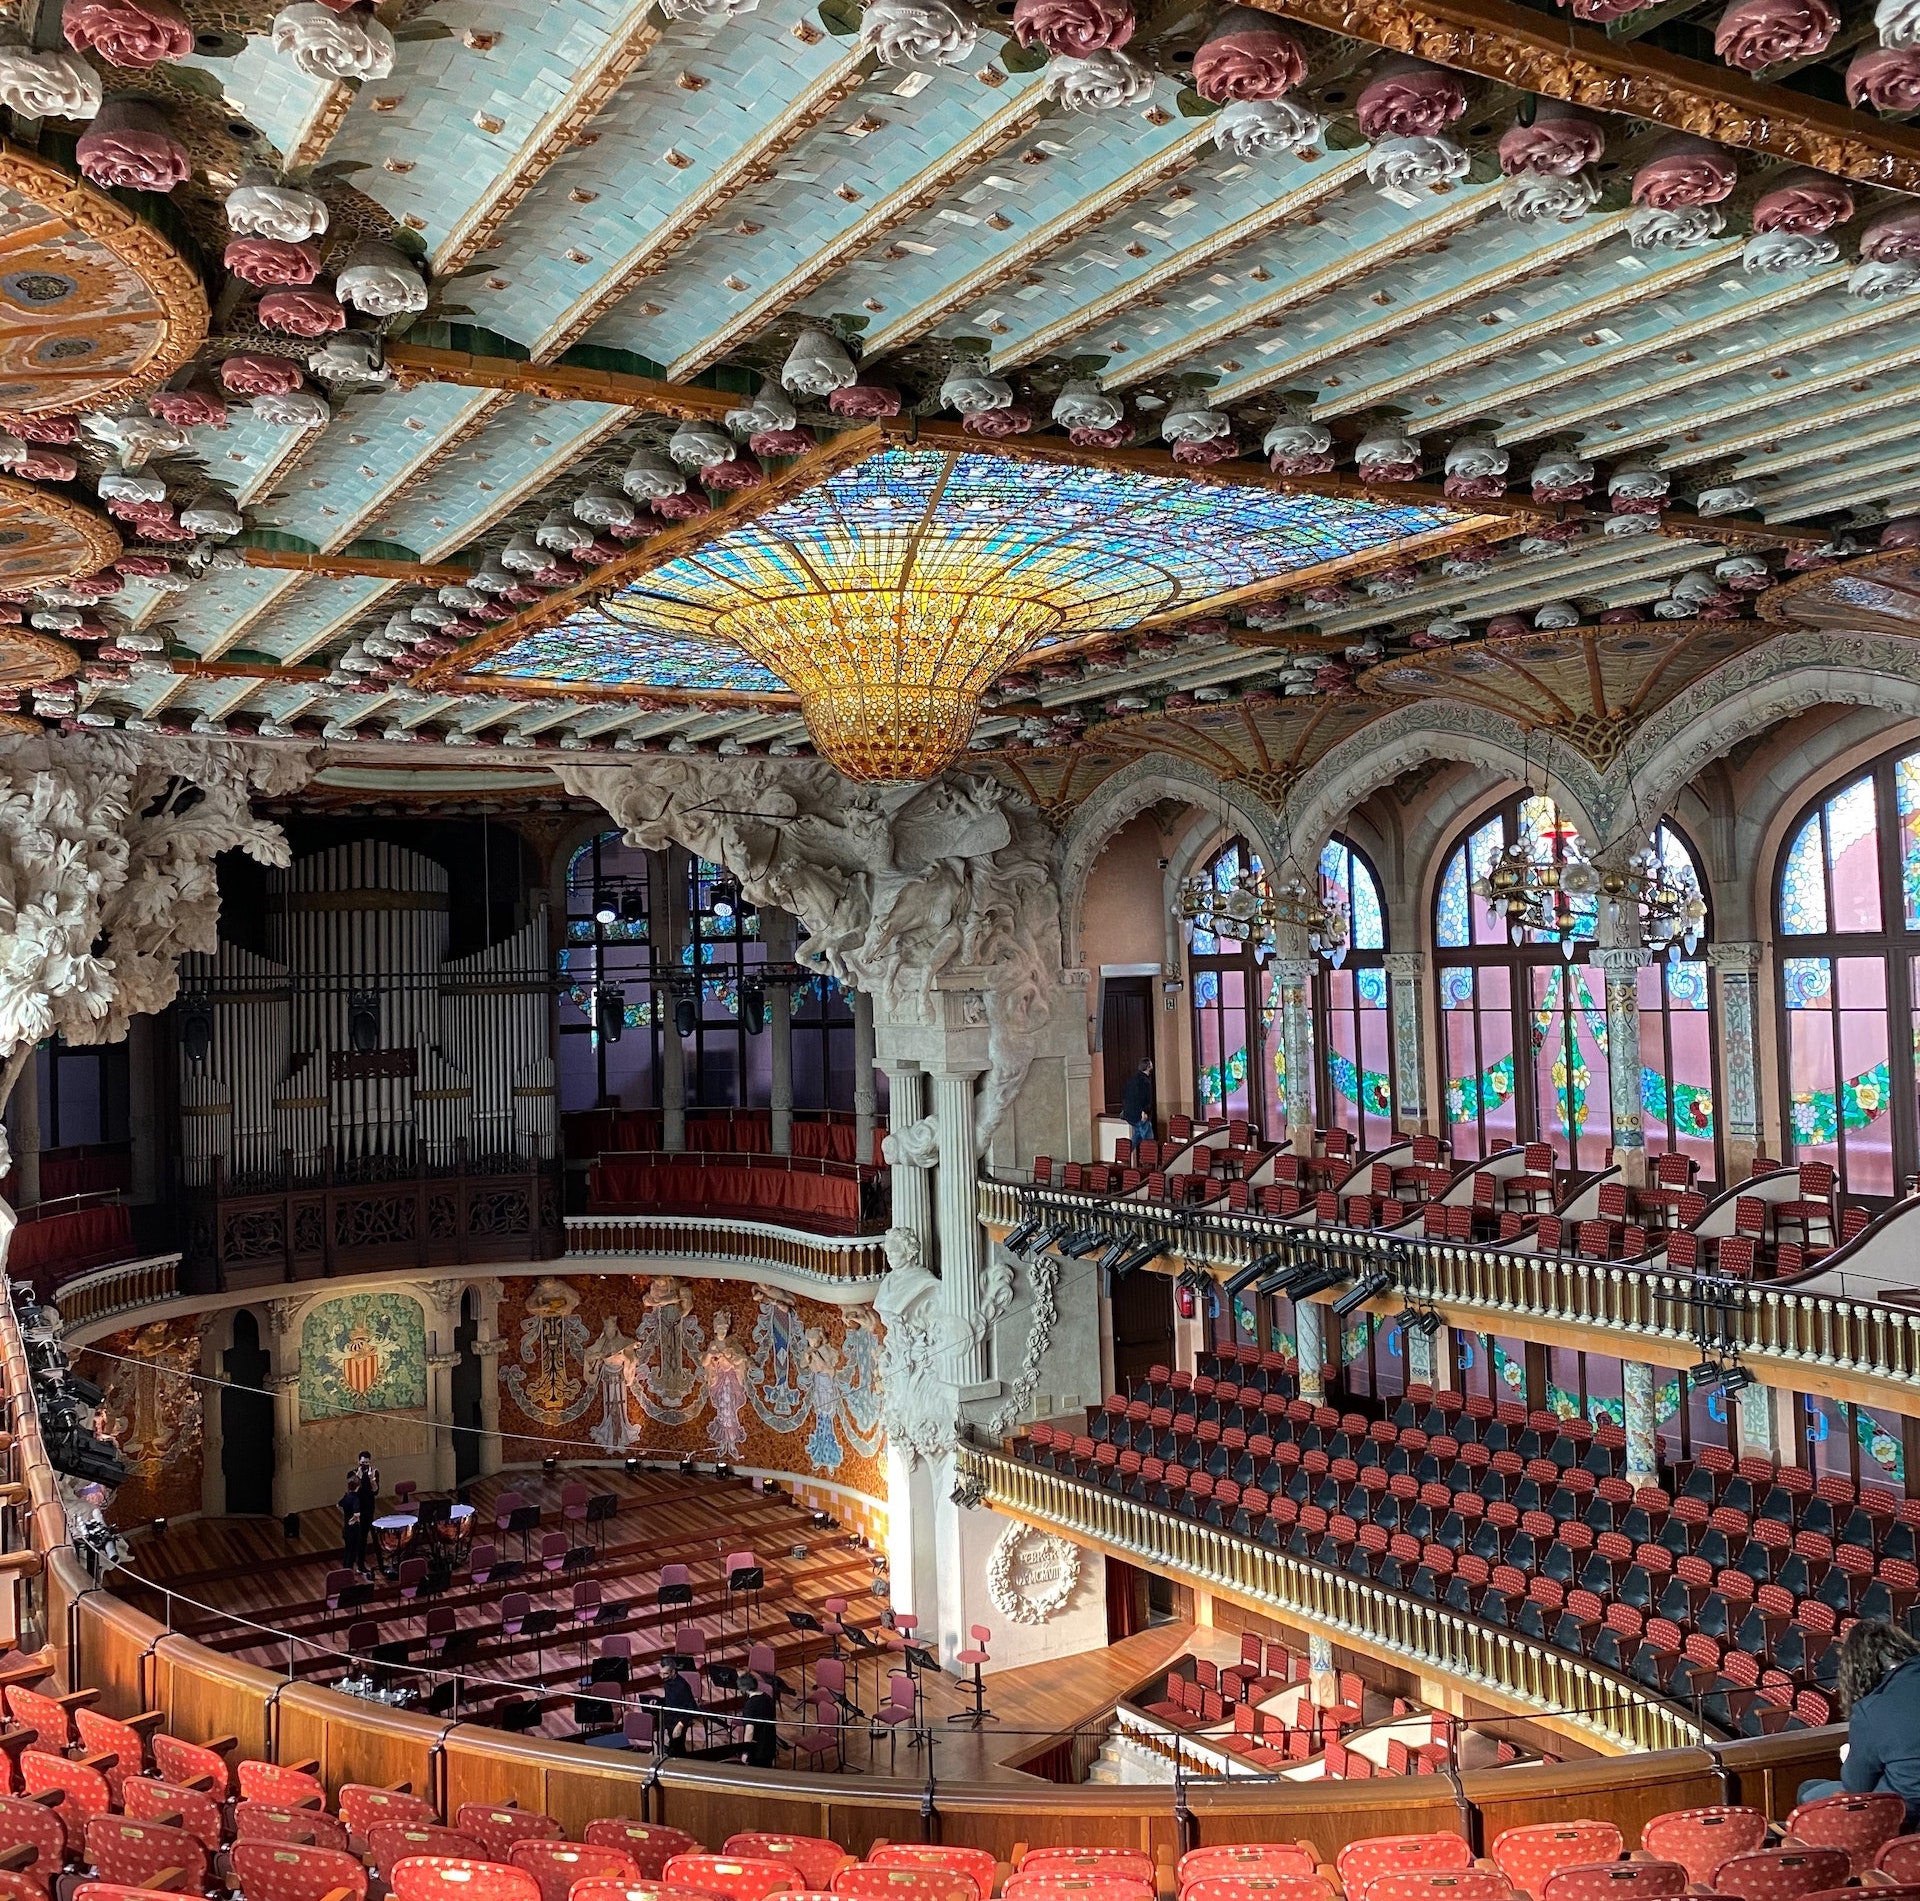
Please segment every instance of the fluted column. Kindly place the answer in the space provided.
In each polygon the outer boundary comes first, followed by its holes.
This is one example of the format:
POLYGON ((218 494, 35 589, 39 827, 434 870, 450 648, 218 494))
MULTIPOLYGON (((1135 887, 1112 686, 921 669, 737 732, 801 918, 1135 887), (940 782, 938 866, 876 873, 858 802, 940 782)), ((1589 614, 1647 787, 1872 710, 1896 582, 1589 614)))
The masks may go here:
POLYGON ((1658 1485, 1655 1369, 1646 1363, 1623 1361, 1623 1410, 1626 1439, 1626 1482, 1635 1488, 1658 1485))
POLYGON ((974 1344, 956 1354, 950 1377, 963 1388, 983 1384, 987 1378, 988 1348, 980 1318, 981 1286, 974 1100, 977 1070, 944 1068, 932 1073, 932 1110, 938 1149, 935 1201, 939 1269, 945 1310, 974 1344))
POLYGON ((275 1373, 268 1379, 275 1403, 273 1498, 275 1514, 283 1516, 295 1511, 295 1463, 299 1426, 299 1398, 300 1376, 296 1365, 294 1370, 275 1373))
POLYGON ((1274 980, 1279 990, 1279 1023, 1286 1063, 1287 1134, 1296 1153, 1310 1154, 1315 1125, 1310 987, 1314 960, 1305 956, 1281 956, 1273 961, 1274 980))
POLYGON ((1434 1386, 1435 1338, 1416 1325, 1403 1329, 1402 1339, 1408 1385, 1434 1386))
POLYGON ((1761 950, 1759 943, 1736 941, 1714 944, 1706 949, 1706 960, 1717 974, 1721 1068, 1717 1098, 1727 1182, 1739 1182, 1751 1176, 1754 1157, 1763 1149, 1756 1055, 1755 993, 1761 950))
POLYGON ((876 1073, 874 1011, 871 993, 855 990, 851 995, 853 1023, 854 1105, 856 1120, 856 1160, 863 1166, 873 1163, 878 1104, 876 1073))
POLYGON ((1646 1169, 1638 983, 1639 973, 1651 960, 1650 953, 1638 944, 1619 944, 1595 949, 1591 958, 1603 974, 1605 987, 1612 1144, 1621 1179, 1632 1186, 1645 1185, 1646 1169))
POLYGON ((452 1372, 460 1357, 455 1351, 439 1351, 428 1354, 428 1413, 430 1468, 430 1490, 451 1493, 456 1483, 455 1448, 452 1385, 452 1372))
POLYGON ((1382 960, 1390 989, 1390 1018, 1392 1035, 1394 1120, 1396 1128, 1403 1133, 1430 1133, 1422 996, 1423 952, 1387 953, 1382 960))
POLYGON ((499 1361, 507 1343, 496 1338, 476 1341, 473 1350, 481 1362, 480 1391, 481 1438, 478 1459, 478 1473, 484 1477, 496 1476, 502 1468, 504 1461, 500 1432, 499 1361))
POLYGON ((1314 1301, 1296 1303, 1295 1312, 1299 1397, 1317 1407, 1325 1402, 1324 1368, 1326 1309, 1314 1301))
POLYGON ((1331 1641, 1325 1637, 1310 1635, 1308 1639, 1309 1685, 1309 1699, 1315 1707, 1328 1708, 1338 1703, 1338 1676, 1331 1641))
MULTIPOLYGON (((911 1230, 920 1240, 923 1259, 931 1263, 935 1256, 931 1168, 911 1159, 896 1147, 890 1166, 892 1225, 911 1230)), ((926 1076, 916 1065, 889 1068, 889 1133, 911 1145, 909 1134, 926 1116, 926 1076)))

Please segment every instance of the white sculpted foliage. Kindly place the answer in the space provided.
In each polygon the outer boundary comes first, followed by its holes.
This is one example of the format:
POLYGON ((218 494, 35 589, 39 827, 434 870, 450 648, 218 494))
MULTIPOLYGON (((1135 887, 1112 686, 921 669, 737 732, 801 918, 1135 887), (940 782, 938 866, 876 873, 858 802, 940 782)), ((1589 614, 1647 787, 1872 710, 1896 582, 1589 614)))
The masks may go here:
POLYGON ((248 796, 264 775, 279 775, 273 790, 306 777, 306 758, 177 740, 157 745, 104 736, 56 740, 27 736, 0 749, 0 1051, 11 1052, 57 1031, 72 1043, 104 1043, 124 1036, 131 1016, 165 1009, 176 993, 178 956, 217 947, 218 902, 213 862, 220 853, 238 849, 267 865, 286 865, 289 851, 277 825, 253 817, 248 796))
POLYGON ((917 785, 858 785, 821 760, 759 758, 688 760, 659 755, 617 765, 562 762, 556 767, 570 792, 596 800, 623 827, 628 844, 655 850, 676 842, 731 871, 750 901, 784 909, 808 927, 798 959, 874 996, 878 1008, 894 1021, 930 1021, 937 980, 960 970, 985 994, 989 1064, 976 1101, 976 1139, 982 1151, 1013 1102, 1031 1064, 1060 966, 1059 908, 1051 840, 1040 817, 997 784, 954 777, 917 785))
POLYGON ((1003 1257, 990 1263, 984 1296, 976 1314, 967 1317, 949 1308, 943 1281, 926 1267, 920 1240, 911 1228, 893 1227, 884 1238, 889 1268, 873 1303, 884 1326, 881 1354, 884 1417, 890 1445, 911 1457, 937 1458, 957 1443, 960 1414, 959 1391, 953 1379, 952 1365, 975 1348, 1012 1304, 1013 1274, 1003 1257))

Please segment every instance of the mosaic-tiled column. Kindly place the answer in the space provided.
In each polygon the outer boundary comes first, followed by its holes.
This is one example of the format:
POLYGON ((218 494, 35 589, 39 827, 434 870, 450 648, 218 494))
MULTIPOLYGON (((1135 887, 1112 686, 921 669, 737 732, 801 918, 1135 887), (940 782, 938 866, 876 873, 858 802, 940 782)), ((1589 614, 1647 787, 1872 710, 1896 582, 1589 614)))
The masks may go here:
POLYGON ((1403 1133, 1430 1133, 1422 1004, 1423 952, 1387 953, 1382 960, 1390 987, 1390 1016, 1393 1044, 1393 1081, 1395 1125, 1403 1133))
POLYGON ((1296 1304, 1295 1311, 1299 1396, 1315 1407, 1324 1403, 1325 1324, 1326 1309, 1317 1303, 1309 1301, 1296 1304))
POLYGON ((1658 1485, 1656 1428, 1655 1371, 1651 1365, 1628 1360, 1622 1364, 1624 1425, 1626 1436, 1626 1481, 1635 1488, 1658 1485))
POLYGON ((1434 1387, 1434 1354, 1435 1338, 1420 1327, 1409 1326, 1402 1329, 1402 1341, 1408 1384, 1434 1387))
POLYGON ((1739 1455, 1778 1461, 1782 1453, 1774 1390, 1762 1384, 1756 1383, 1741 1390, 1735 1399, 1739 1455))
POLYGON ((1287 1132, 1296 1153, 1310 1154, 1314 1127, 1312 1022, 1310 988, 1314 965, 1311 957, 1287 956, 1275 958, 1272 967, 1279 994, 1279 1022, 1286 1065, 1287 1132))
POLYGON ((1651 961, 1649 953, 1641 946, 1623 945, 1595 949, 1591 959, 1604 974, 1613 1152, 1623 1180, 1634 1186, 1643 1185, 1646 1179, 1638 972, 1651 961))
POLYGON ((1762 1147, 1756 1047, 1756 987, 1761 948, 1759 943, 1736 941, 1709 945, 1705 958, 1718 975, 1719 1039, 1722 1056, 1716 1111, 1721 1130, 1727 1181, 1742 1181, 1751 1174, 1753 1159, 1762 1147))
POLYGON ((1308 1655, 1310 1678, 1309 1691, 1310 1701, 1317 1707, 1330 1707, 1338 1702, 1338 1676, 1331 1641, 1323 1637, 1310 1635, 1308 1639, 1308 1655))

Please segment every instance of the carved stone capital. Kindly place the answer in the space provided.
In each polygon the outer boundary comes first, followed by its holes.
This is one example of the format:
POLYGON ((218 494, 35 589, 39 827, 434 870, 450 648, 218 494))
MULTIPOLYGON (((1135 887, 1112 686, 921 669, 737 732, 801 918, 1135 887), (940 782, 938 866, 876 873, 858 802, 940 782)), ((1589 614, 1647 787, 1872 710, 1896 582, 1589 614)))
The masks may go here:
POLYGON ((1656 954, 1643 946, 1603 946, 1594 949, 1589 953, 1591 962, 1604 973, 1609 982, 1617 982, 1631 977, 1640 970, 1658 961, 1656 954))
POLYGON ((1722 972, 1751 975, 1758 971, 1762 955, 1762 944, 1752 941, 1729 941, 1714 943, 1706 947, 1705 956, 1709 966, 1722 972))
POLYGON ((1385 953, 1381 961, 1386 973, 1391 980, 1398 982, 1417 980, 1424 972, 1426 960, 1423 952, 1385 953))
POLYGON ((1278 983, 1284 987, 1303 987, 1311 981, 1315 966, 1315 960, 1309 957, 1278 957, 1273 959, 1270 966, 1278 983))

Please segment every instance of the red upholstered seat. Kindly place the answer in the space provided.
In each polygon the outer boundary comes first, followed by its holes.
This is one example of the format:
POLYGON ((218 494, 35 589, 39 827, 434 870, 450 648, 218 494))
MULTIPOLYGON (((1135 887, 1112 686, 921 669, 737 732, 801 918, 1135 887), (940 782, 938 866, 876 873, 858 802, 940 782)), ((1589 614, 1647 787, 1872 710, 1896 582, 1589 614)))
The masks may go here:
POLYGON ((383 1883, 390 1880, 392 1868, 403 1859, 422 1855, 459 1860, 487 1860, 483 1847, 468 1836, 434 1823, 385 1822, 376 1824, 368 1833, 366 1854, 383 1883))
POLYGON ((350 1846, 348 1830, 340 1820, 316 1808, 290 1807, 259 1801, 241 1800, 233 1809, 235 1838, 280 1841, 348 1850, 350 1846))
POLYGON ((696 1889, 725 1901, 759 1901, 767 1894, 804 1889, 805 1883, 798 1869, 789 1861, 688 1852, 670 1859, 663 1876, 671 1886, 696 1889))
POLYGON ((556 1840, 530 1839, 514 1843, 509 1860, 513 1866, 531 1875, 538 1885, 542 1901, 567 1901, 575 1884, 589 1880, 637 1884, 640 1879, 636 1863, 621 1849, 556 1840))
POLYGON ((704 1845, 687 1832, 673 1827, 614 1818, 600 1818, 587 1823, 583 1840, 597 1846, 620 1848, 632 1858, 646 1881, 658 1880, 669 1860, 677 1855, 702 1852, 704 1845))
POLYGON ((1863 1794, 1838 1794, 1800 1805, 1789 1815, 1785 1832, 1802 1844, 1843 1847, 1848 1853, 1851 1873, 1855 1878, 1873 1866, 1881 1847, 1905 1827, 1905 1803, 1897 1794, 1878 1792, 1863 1794))
POLYGON ((1738 1897, 1738 1901, 1799 1901, 1801 1897, 1845 1884, 1850 1859, 1844 1849, 1835 1846, 1803 1847, 1798 1844, 1750 1851, 1730 1857, 1712 1872, 1712 1887, 1716 1894, 1738 1897))
POLYGON ((1247 1873, 1238 1875, 1207 1876, 1181 1887, 1178 1901, 1332 1901, 1333 1889, 1325 1879, 1316 1875, 1247 1873))
POLYGON ((1618 1828, 1611 1823, 1582 1820, 1564 1824, 1545 1823, 1525 1825, 1504 1831, 1491 1845, 1491 1859, 1515 1887, 1539 1901, 1549 1877, 1561 1869, 1615 1860, 1622 1853, 1623 1839, 1618 1828))
POLYGON ((1391 1871, 1420 1870, 1461 1870, 1471 1867, 1474 1859, 1471 1847, 1461 1836, 1448 1832, 1376 1836, 1349 1843, 1339 1851, 1336 1866, 1343 1886, 1351 1896, 1361 1894, 1376 1877, 1391 1871))
POLYGON ((831 1892, 838 1901, 984 1901, 972 1876, 964 1872, 931 1866, 853 1864, 841 1870, 834 1878, 831 1892))
POLYGON ((509 1862, 513 1846, 519 1841, 563 1838, 564 1831, 558 1822, 541 1812, 474 1802, 462 1804, 454 1820, 459 1831, 482 1843, 490 1860, 504 1864, 509 1862))
POLYGON ((1902 1883, 1920 1883, 1920 1834, 1898 1836, 1885 1843, 1879 1851, 1874 1864, 1875 1872, 1889 1880, 1902 1883))
POLYGON ((539 1889, 533 1878, 518 1868, 490 1861, 470 1861, 434 1856, 406 1857, 393 1868, 390 1881, 393 1901, 540 1901, 539 1889))
POLYGON ((433 1804, 410 1792, 350 1783, 340 1787, 337 1805, 339 1814, 356 1846, 363 1846, 370 1841, 372 1830, 384 1824, 435 1824, 440 1818, 433 1804))
POLYGON ((1060 1846, 1030 1849, 1020 1864, 1019 1873, 1023 1875, 1076 1876, 1105 1879, 1134 1879, 1150 1883, 1155 1879, 1154 1863, 1143 1851, 1113 1847, 1060 1846))
POLYGON ((199 1746, 164 1733, 156 1733, 151 1739, 150 1747, 155 1770, 168 1782, 183 1786, 206 1782, 209 1794, 217 1801, 224 1801, 230 1792, 231 1776, 225 1757, 216 1750, 199 1746))
POLYGON ((132 1819, 166 1823, 187 1829, 210 1855, 222 1848, 225 1836, 220 1805, 202 1791, 183 1789, 154 1778, 130 1777, 122 1787, 122 1811, 132 1819))
POLYGON ((834 1876, 854 1859, 844 1848, 829 1839, 781 1833, 749 1831, 734 1834, 724 1842, 721 1853, 731 1856, 774 1860, 789 1864, 800 1874, 804 1887, 817 1890, 830 1889, 834 1876))
POLYGON ((286 1807, 327 1807, 327 1794, 324 1784, 313 1774, 303 1769, 247 1758, 237 1765, 238 1785, 242 1798, 270 1802, 286 1807))
POLYGON ((1356 1901, 1505 1901, 1512 1891, 1506 1876, 1494 1869, 1471 1867, 1457 1870, 1435 1869, 1394 1870, 1377 1876, 1356 1901))
POLYGON ((1619 1861, 1566 1868, 1549 1877, 1540 1901, 1676 1901, 1687 1894, 1688 1886, 1685 1869, 1675 1862, 1645 1861, 1619 1861))
POLYGON ((58 1815, 66 1834, 68 1855, 78 1858, 84 1847, 86 1825, 91 1819, 107 1815, 112 1808, 107 1780, 99 1771, 79 1762, 29 1747, 21 1755, 21 1772, 25 1795, 38 1796, 57 1790, 62 1792, 58 1815))
POLYGON ((65 1831, 58 1814, 41 1803, 16 1796, 0 1796, 0 1853, 29 1846, 36 1852, 24 1870, 42 1883, 49 1881, 63 1868, 67 1850, 65 1831))
POLYGON ((1182 1856, 1177 1866, 1178 1883, 1183 1897, 1190 1883, 1203 1879, 1248 1875, 1317 1877, 1319 1854, 1310 1844, 1298 1842, 1220 1844, 1191 1850, 1182 1856))
POLYGON ((364 1901, 368 1891, 367 1870, 357 1856, 334 1849, 252 1841, 235 1844, 232 1865, 248 1901, 326 1901, 330 1895, 343 1894, 351 1901, 364 1901))
POLYGON ((189 1890, 204 1889, 207 1870, 206 1854, 199 1841, 184 1829, 111 1815, 96 1815, 87 1821, 84 1837, 84 1858, 102 1879, 137 1888, 150 1886, 189 1890))

